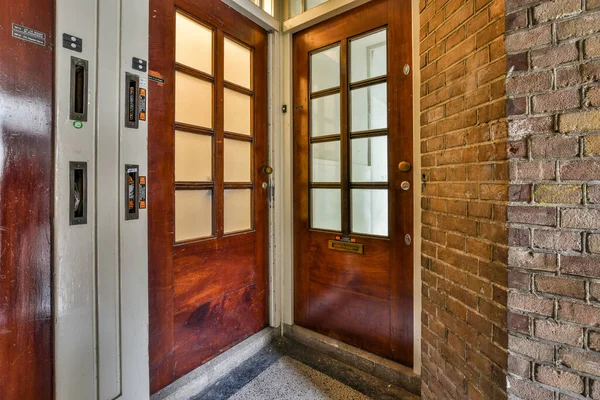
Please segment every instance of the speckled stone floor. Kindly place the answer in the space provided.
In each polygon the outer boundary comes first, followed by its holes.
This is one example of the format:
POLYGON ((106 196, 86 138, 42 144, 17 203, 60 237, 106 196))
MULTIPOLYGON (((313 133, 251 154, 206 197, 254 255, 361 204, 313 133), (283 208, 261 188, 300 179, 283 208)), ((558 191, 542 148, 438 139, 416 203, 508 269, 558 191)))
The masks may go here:
POLYGON ((193 397, 192 400, 317 400, 325 399, 340 400, 416 400, 420 398, 409 392, 333 359, 321 353, 285 338, 281 338, 275 341, 205 391, 193 397))

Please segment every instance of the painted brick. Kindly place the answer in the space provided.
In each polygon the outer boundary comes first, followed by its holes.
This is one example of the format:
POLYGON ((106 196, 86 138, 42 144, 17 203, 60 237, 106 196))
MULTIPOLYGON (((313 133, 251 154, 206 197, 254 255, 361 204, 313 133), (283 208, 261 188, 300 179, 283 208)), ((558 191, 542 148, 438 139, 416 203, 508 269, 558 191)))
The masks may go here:
POLYGON ((551 367, 541 365, 536 368, 536 378, 539 382, 576 393, 582 393, 584 389, 584 383, 583 378, 570 372, 557 370, 551 367))
MULTIPOLYGON (((554 180, 556 176, 556 167, 554 162, 542 161, 535 161, 531 162, 512 162, 510 165, 510 175, 512 181, 525 181, 548 180, 554 180)), ((567 172, 568 176, 572 172, 567 172)), ((600 168, 600 162, 599 164, 599 170, 600 168)))
POLYGON ((560 323, 550 320, 536 320, 534 324, 535 336, 547 340, 567 344, 573 346, 582 347, 583 343, 583 329, 579 327, 560 323))
POLYGON ((582 299, 585 299, 586 292, 585 287, 585 282, 582 280, 575 280, 568 278, 544 275, 537 275, 535 278, 535 286, 537 291, 540 292, 582 299))
POLYGON ((574 204, 580 204, 582 201, 583 193, 582 186, 578 185, 568 185, 536 185, 534 189, 534 198, 536 203, 551 203, 574 204))
POLYGON ((531 134, 549 133, 553 131, 553 121, 551 117, 540 117, 536 118, 526 118, 510 121, 509 130, 509 137, 512 139, 519 139, 531 134))

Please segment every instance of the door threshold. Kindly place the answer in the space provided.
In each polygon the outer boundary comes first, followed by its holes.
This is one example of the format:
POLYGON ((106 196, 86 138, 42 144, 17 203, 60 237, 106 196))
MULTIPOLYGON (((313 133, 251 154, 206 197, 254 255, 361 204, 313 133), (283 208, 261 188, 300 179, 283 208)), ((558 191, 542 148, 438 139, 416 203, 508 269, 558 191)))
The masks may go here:
POLYGON ((402 388, 416 395, 420 396, 421 388, 421 377, 410 368, 390 360, 318 333, 296 325, 291 326, 284 323, 283 328, 283 335, 288 338, 320 352, 336 360, 360 370, 391 384, 402 388))
POLYGON ((187 400, 199 393, 205 390, 227 375, 241 364, 256 354, 262 349, 270 344, 275 338, 280 336, 280 329, 268 327, 250 337, 192 371, 166 387, 160 390, 150 397, 153 400, 187 400))

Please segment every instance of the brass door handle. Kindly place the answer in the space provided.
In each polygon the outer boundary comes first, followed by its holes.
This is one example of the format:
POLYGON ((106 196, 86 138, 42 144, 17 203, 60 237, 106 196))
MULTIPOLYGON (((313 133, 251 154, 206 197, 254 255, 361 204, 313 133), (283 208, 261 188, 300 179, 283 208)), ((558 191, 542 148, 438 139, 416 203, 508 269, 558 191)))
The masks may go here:
POLYGON ((412 169, 412 165, 408 162, 407 161, 403 161, 399 163, 398 168, 400 172, 408 172, 412 169))
POLYGON ((267 175, 271 175, 273 172, 273 168, 269 166, 263 166, 261 169, 262 172, 267 175))

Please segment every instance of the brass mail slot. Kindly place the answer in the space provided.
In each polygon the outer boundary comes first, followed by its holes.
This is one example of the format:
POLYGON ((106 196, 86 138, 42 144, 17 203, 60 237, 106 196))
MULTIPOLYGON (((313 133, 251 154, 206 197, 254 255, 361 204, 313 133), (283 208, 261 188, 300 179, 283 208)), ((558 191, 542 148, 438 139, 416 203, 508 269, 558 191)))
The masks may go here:
POLYGON ((352 253, 357 254, 364 254, 364 245, 362 244, 332 240, 328 240, 328 248, 333 250, 352 253))

